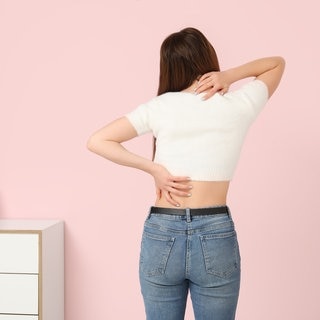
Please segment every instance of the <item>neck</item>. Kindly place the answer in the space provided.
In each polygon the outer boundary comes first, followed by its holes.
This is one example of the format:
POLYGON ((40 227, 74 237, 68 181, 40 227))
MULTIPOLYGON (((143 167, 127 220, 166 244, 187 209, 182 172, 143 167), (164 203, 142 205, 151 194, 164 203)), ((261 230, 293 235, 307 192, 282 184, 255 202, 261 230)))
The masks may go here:
POLYGON ((184 92, 189 92, 194 93, 194 92, 196 89, 198 85, 198 80, 195 80, 189 87, 181 91, 184 92))

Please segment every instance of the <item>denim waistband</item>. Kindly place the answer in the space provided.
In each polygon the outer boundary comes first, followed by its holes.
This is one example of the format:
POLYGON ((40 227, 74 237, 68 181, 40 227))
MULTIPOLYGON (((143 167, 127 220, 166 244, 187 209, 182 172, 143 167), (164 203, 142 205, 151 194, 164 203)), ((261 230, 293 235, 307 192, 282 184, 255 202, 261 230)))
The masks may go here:
POLYGON ((185 209, 169 208, 152 206, 150 209, 150 214, 163 214, 170 215, 185 216, 183 215, 197 216, 221 214, 230 214, 230 210, 229 210, 228 206, 222 205, 224 206, 202 207, 204 208, 183 208, 185 209))

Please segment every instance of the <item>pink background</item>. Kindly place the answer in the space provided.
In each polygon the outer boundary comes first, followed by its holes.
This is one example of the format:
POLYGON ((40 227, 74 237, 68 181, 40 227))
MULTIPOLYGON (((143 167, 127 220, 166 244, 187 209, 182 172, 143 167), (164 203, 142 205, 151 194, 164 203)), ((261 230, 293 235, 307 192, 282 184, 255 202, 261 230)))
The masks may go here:
MULTIPOLYGON (((144 319, 144 313, 138 280, 138 259, 142 224, 155 195, 152 178, 142 173, 110 163, 86 151, 86 140, 93 131, 115 118, 124 114, 156 94, 158 77, 159 47, 165 36, 186 26, 194 26, 203 31, 215 46, 223 69, 263 56, 281 55, 286 58, 287 68, 281 85, 249 132, 235 177, 230 189, 229 202, 238 230, 243 266, 242 286, 237 320, 260 319, 320 320, 319 301, 320 272, 319 204, 319 124, 320 110, 317 97, 319 92, 319 20, 316 0, 294 1, 289 2, 274 0, 265 1, 247 0, 240 1, 140 0, 131 1, 65 0, 1 0, 0 5, 0 140, 1 146, 0 169, 0 218, 60 218, 66 222, 66 320, 109 319, 144 319)), ((151 155, 151 136, 146 136, 128 143, 129 147, 146 156, 151 155)), ((186 319, 193 319, 192 310, 189 303, 186 319)))

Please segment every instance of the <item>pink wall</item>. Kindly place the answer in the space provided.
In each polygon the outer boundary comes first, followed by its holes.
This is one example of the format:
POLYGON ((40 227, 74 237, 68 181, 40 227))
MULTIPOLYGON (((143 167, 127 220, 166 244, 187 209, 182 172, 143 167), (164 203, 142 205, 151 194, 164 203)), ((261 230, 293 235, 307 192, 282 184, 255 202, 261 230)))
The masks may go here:
MULTIPOLYGON (((229 201, 238 229, 243 265, 242 288, 238 312, 238 320, 303 319, 320 320, 319 304, 320 268, 319 209, 320 143, 319 128, 320 107, 317 99, 320 49, 317 45, 319 25, 317 1, 288 2, 275 0, 263 1, 214 1, 166 0, 158 1, 136 0, 127 1, 69 0, 2 0, 0 4, 0 140, 1 146, 0 169, 0 218, 60 218, 66 222, 66 320, 109 319, 144 319, 144 314, 137 276, 140 235, 146 212, 154 197, 152 178, 131 169, 118 167, 86 151, 86 138, 97 128, 128 111, 155 95, 157 87, 159 46, 166 35, 187 26, 194 26, 202 30, 213 43, 219 56, 222 68, 227 68, 261 56, 282 55, 286 58, 287 67, 282 84, 250 131, 230 192, 229 201)), ((133 150, 150 156, 151 137, 147 136, 129 143, 133 150)), ((189 305, 187 319, 194 319, 189 305)))

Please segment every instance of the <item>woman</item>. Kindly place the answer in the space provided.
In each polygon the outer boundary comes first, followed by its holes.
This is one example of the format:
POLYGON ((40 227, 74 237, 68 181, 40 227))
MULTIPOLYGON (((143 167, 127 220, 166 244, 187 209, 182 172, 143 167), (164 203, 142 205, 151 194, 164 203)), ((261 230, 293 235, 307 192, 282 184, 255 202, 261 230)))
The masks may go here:
POLYGON ((280 57, 264 58, 221 72, 215 51, 203 34, 194 28, 186 28, 167 37, 161 46, 160 59, 160 76, 158 96, 93 134, 88 142, 88 149, 116 163, 142 170, 153 176, 157 192, 157 196, 145 222, 141 245, 140 268, 140 282, 148 320, 177 320, 184 319, 187 295, 190 290, 196 320, 230 320, 235 318, 240 282, 240 256, 234 224, 227 203, 228 186, 233 175, 247 130, 267 101, 277 88, 284 70, 284 60, 280 57), (154 137, 154 160, 150 160, 126 150, 120 143, 151 131, 154 137), (255 78, 233 92, 227 92, 232 83, 249 77, 255 78))

